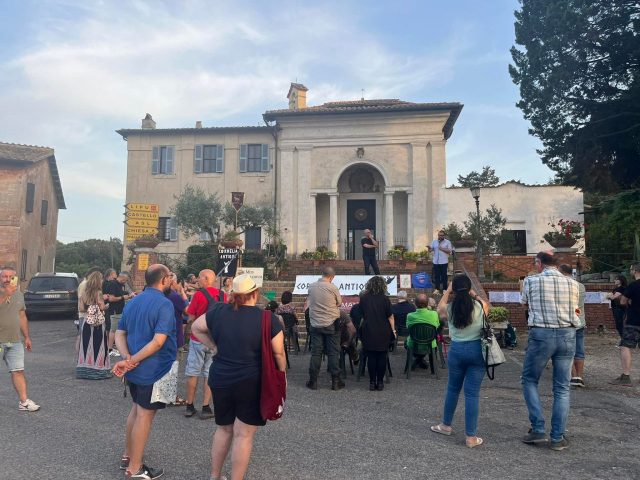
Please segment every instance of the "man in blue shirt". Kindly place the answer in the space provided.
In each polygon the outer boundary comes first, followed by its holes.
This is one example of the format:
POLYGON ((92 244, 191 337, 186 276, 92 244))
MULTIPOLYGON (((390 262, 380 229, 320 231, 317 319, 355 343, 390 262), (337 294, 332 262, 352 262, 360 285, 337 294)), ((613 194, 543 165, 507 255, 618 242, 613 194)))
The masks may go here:
POLYGON ((145 273, 146 289, 125 306, 116 334, 116 345, 123 359, 113 367, 114 374, 120 377, 124 375, 129 383, 130 393, 134 403, 127 419, 125 450, 119 467, 126 471, 125 478, 148 480, 159 478, 164 473, 163 469, 152 469, 142 463, 142 457, 156 411, 166 407, 164 403, 151 401, 153 384, 169 372, 176 358, 177 349, 176 340, 176 325, 173 306, 163 293, 170 288, 172 280, 171 273, 165 265, 155 264, 149 267, 145 273))

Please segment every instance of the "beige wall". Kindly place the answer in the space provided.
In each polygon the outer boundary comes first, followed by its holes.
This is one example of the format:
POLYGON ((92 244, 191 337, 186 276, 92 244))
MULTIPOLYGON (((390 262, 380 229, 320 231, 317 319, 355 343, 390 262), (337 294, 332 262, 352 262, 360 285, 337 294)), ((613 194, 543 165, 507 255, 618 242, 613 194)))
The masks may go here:
MULTIPOLYGON (((527 252, 531 253, 552 247, 545 242, 541 243, 544 234, 551 229, 548 224, 551 220, 568 219, 584 222, 583 216, 578 214, 584 210, 583 193, 571 187, 559 186, 528 186, 512 182, 497 187, 482 188, 480 192, 480 208, 483 213, 492 203, 502 210, 503 215, 508 222, 505 228, 515 230, 526 230, 527 242, 527 252)), ((467 188, 447 188, 440 190, 440 196, 443 200, 436 216, 436 226, 439 228, 451 222, 462 224, 468 217, 469 212, 475 211, 475 201, 467 188)))

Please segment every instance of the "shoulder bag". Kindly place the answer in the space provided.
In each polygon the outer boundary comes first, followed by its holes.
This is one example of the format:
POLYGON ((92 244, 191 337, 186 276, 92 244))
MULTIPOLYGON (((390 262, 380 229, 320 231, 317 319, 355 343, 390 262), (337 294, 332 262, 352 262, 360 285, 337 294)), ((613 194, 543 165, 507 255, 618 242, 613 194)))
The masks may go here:
POLYGON ((178 372, 179 366, 179 361, 175 360, 172 365, 170 370, 165 375, 155 382, 154 381, 151 397, 151 403, 158 402, 169 404, 174 403, 177 395, 178 372))
POLYGON ((87 307, 85 315, 85 322, 90 325, 95 326, 101 325, 105 322, 105 318, 104 313, 100 308, 99 304, 92 304, 87 307))
POLYGON ((277 420, 283 415, 286 396, 286 373, 277 369, 273 355, 271 341, 271 317, 272 313, 269 311, 264 311, 262 317, 262 340, 261 345, 262 355, 260 409, 262 420, 277 420))
POLYGON ((501 349, 495 336, 491 326, 488 321, 483 308, 483 323, 481 343, 482 347, 482 352, 485 362, 485 366, 488 378, 493 381, 495 375, 494 371, 496 366, 506 362, 504 354, 501 349))

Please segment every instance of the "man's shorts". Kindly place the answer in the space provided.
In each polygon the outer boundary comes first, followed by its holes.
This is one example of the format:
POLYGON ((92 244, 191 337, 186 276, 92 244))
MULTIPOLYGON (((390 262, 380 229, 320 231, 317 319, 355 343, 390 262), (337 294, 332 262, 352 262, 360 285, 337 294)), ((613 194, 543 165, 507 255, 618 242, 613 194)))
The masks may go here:
POLYGON ((24 347, 22 342, 9 342, 5 343, 0 343, 0 347, 2 348, 2 357, 10 372, 20 371, 24 371, 24 347))
POLYGON ((118 328, 118 324, 122 316, 122 314, 111 314, 110 319, 110 326, 109 331, 111 332, 115 332, 118 328))
POLYGON ((626 325, 624 328, 621 342, 621 346, 629 348, 636 348, 640 343, 640 326, 630 325, 626 325))
POLYGON ((216 424, 222 426, 234 424, 236 418, 249 425, 258 426, 263 426, 267 423, 262 418, 260 412, 260 400, 261 380, 259 376, 239 381, 227 388, 212 388, 214 411, 216 424))
POLYGON ((585 327, 578 329, 577 328, 575 337, 576 339, 576 348, 575 350, 574 359, 581 360, 585 359, 585 327))
POLYGON ((209 372, 213 357, 213 352, 200 342, 197 342, 192 339, 190 343, 185 370, 185 376, 192 377, 203 377, 208 378, 209 372))
POLYGON ((153 389, 153 384, 147 385, 140 385, 132 383, 129 383, 129 389, 133 402, 138 405, 147 410, 155 410, 164 409, 166 406, 166 404, 159 402, 151 402, 151 397, 153 389))

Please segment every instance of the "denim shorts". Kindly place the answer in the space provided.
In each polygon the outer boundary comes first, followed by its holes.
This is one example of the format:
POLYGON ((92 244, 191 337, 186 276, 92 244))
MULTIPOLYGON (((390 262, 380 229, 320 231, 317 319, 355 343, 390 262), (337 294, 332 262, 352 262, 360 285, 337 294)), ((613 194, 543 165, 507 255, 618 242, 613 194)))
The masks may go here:
POLYGON ((7 342, 5 343, 0 343, 0 347, 2 348, 2 357, 10 372, 19 371, 24 371, 24 347, 22 342, 7 342))
POLYGON ((576 347, 575 351, 574 358, 580 360, 585 360, 585 327, 578 329, 577 328, 575 337, 576 341, 576 347))
POLYGON ((209 372, 213 357, 213 352, 203 344, 192 339, 190 342, 185 371, 185 376, 192 377, 203 377, 208 378, 209 372))
POLYGON ((626 325, 624 328, 621 342, 621 346, 629 348, 636 348, 640 343, 640 326, 630 325, 626 325))

